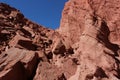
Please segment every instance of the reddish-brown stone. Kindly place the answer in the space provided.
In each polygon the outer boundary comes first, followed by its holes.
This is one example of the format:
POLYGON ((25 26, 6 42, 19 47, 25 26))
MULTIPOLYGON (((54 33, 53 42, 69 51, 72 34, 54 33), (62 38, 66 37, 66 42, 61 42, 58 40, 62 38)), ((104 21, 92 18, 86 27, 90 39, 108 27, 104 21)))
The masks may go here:
POLYGON ((17 10, 4 3, 0 3, 0 80, 119 80, 120 78, 120 50, 120 13, 120 1, 118 0, 69 0, 65 5, 64 9, 62 13, 62 18, 60 23, 60 27, 56 30, 49 29, 35 23, 27 19, 17 10))

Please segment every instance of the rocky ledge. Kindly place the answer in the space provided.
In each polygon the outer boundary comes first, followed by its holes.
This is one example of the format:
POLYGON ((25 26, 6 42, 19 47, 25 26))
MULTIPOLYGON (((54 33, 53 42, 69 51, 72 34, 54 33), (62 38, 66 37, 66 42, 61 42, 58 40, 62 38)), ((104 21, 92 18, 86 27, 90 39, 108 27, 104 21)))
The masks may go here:
POLYGON ((61 23, 59 29, 55 30, 49 29, 35 23, 25 18, 23 14, 18 10, 4 3, 0 3, 0 80, 120 80, 120 23, 120 1, 118 0, 81 0, 69 0, 65 5, 62 15, 61 23))

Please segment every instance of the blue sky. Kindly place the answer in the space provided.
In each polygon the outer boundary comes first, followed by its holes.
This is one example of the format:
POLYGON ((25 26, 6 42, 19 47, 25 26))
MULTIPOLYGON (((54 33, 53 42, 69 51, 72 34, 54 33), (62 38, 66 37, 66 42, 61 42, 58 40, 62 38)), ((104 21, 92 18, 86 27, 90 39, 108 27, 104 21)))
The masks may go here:
POLYGON ((61 15, 62 11, 64 7, 64 5, 67 0, 0 0, 0 2, 3 2, 8 4, 13 7, 17 8, 19 10, 23 13, 25 17, 33 21, 46 27, 48 27, 54 29, 58 28, 60 23, 61 15))

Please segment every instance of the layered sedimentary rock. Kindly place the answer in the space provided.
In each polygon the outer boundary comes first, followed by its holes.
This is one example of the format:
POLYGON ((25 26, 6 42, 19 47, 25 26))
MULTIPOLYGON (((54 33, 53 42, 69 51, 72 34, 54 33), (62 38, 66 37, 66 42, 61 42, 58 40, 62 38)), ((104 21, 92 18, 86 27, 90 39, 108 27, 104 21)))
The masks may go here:
MULTIPOLYGON (((58 68, 61 66, 61 62, 65 59, 63 57, 67 54, 73 54, 73 50, 71 47, 67 47, 67 49, 63 39, 60 34, 56 31, 49 29, 48 29, 29 20, 25 18, 23 14, 22 14, 16 9, 6 4, 2 3, 0 3, 0 80, 42 80, 40 79, 45 80, 52 79, 50 80, 58 79, 62 79, 62 78, 66 79, 64 72, 65 72, 68 74, 70 74, 64 70, 68 69, 67 68, 67 66, 64 66, 64 68, 58 68), (60 57, 62 56, 62 57, 59 61, 59 57, 60 57), (58 56, 56 55, 61 55, 59 56, 58 56), (47 76, 47 77, 45 76, 46 74, 47 76)), ((69 62, 70 60, 70 66, 73 63, 71 59, 67 59, 66 57, 66 61, 63 63, 65 64, 69 62)), ((73 66, 73 67, 69 68, 69 70, 72 69, 73 68, 73 72, 71 71, 70 73, 73 74, 74 71, 75 73, 76 67, 77 66, 73 66)))
POLYGON ((120 1, 118 0, 81 0, 69 0, 65 5, 64 9, 62 13, 62 17, 60 27, 56 30, 49 29, 35 23, 25 18, 23 14, 22 14, 17 10, 4 3, 0 3, 0 80, 119 80, 120 78, 120 41, 120 25, 119 23, 120 19, 120 15, 119 11, 120 7, 120 1))

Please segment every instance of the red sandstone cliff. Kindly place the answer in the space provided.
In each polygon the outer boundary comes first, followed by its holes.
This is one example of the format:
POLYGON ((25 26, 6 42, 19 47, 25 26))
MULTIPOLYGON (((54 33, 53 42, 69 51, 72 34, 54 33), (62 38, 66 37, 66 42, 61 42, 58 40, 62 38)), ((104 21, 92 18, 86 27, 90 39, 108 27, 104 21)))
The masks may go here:
POLYGON ((119 80, 120 78, 120 28, 119 24, 120 18, 120 1, 118 0, 69 0, 65 5, 62 15, 61 23, 59 29, 55 30, 48 29, 33 22, 27 19, 17 10, 5 4, 0 3, 0 80, 119 80))
POLYGON ((60 27, 58 31, 66 40, 66 42, 70 44, 74 50, 74 55, 79 56, 80 65, 77 66, 78 71, 76 71, 76 74, 69 79, 74 80, 74 78, 76 78, 75 80, 104 80, 102 79, 109 80, 118 80, 120 79, 119 66, 120 62, 119 64, 120 57, 119 59, 120 51, 120 28, 119 24, 120 18, 120 4, 119 6, 120 1, 118 0, 74 0, 69 0, 66 4, 62 14, 62 18, 60 27))

